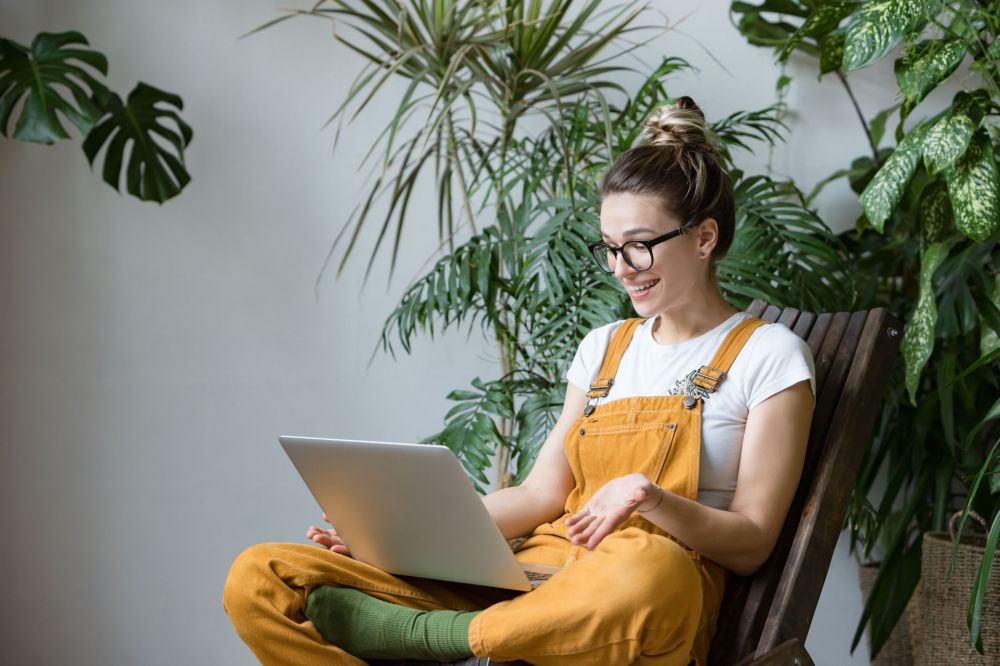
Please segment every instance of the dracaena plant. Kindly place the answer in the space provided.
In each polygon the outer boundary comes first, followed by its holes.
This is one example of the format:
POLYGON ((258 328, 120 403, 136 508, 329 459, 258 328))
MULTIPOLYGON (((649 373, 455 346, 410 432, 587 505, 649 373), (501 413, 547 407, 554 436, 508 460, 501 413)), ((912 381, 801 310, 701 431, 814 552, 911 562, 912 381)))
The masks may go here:
POLYGON ((38 33, 29 48, 9 39, 0 38, 0 134, 17 140, 47 144, 70 138, 63 121, 70 121, 83 136, 83 151, 92 166, 105 146, 102 174, 104 181, 119 191, 124 167, 126 192, 142 200, 161 203, 179 194, 190 179, 184 163, 183 151, 191 142, 193 132, 177 113, 184 107, 181 98, 140 81, 124 101, 103 82, 108 73, 108 62, 104 55, 88 48, 88 41, 78 32, 60 33, 38 33))
POLYGON ((854 547, 870 556, 877 542, 883 550, 880 572, 864 608, 852 650, 869 622, 874 653, 883 645, 913 592, 920 576, 922 532, 945 529, 951 511, 961 510, 991 517, 985 556, 968 603, 969 641, 981 652, 980 624, 984 599, 1000 532, 1000 276, 1000 183, 998 179, 1000 93, 1000 1, 881 0, 870 2, 767 0, 759 3, 733 2, 730 9, 737 25, 751 43, 774 48, 781 62, 797 52, 815 58, 820 77, 834 73, 853 102, 871 151, 820 183, 810 198, 832 180, 846 177, 859 197, 863 215, 842 238, 852 253, 865 307, 884 305, 907 320, 902 351, 847 517, 854 547), (892 59, 899 102, 867 120, 849 83, 849 73, 868 66, 885 66, 892 59), (945 109, 937 113, 923 112, 922 101, 939 86, 955 83, 962 87, 945 109), (875 507, 867 500, 878 471, 887 471, 887 488, 875 507), (894 146, 882 146, 888 119, 898 115, 894 146))
MULTIPOLYGON (((391 241, 394 260, 410 196, 419 182, 435 188, 442 253, 407 287, 399 305, 387 318, 381 339, 384 350, 409 349, 414 336, 461 326, 481 329, 496 341, 500 366, 496 377, 477 380, 448 396, 454 403, 441 431, 427 439, 453 448, 476 485, 503 485, 523 478, 557 415, 565 389, 563 375, 582 336, 591 328, 629 315, 628 299, 606 274, 593 267, 585 244, 598 236, 598 184, 613 158, 639 141, 643 121, 658 106, 671 101, 663 81, 688 64, 679 58, 666 58, 629 90, 620 83, 636 72, 624 64, 644 34, 663 34, 641 24, 642 6, 585 1, 382 2, 329 1, 295 13, 338 21, 334 36, 368 63, 333 116, 345 121, 361 112, 394 76, 406 84, 388 126, 372 146, 373 185, 342 231, 341 268, 354 250, 359 228, 376 217, 371 204, 383 194, 389 201, 371 257, 391 241), (430 181, 417 178, 433 169, 430 181)), ((738 229, 730 254, 719 268, 720 282, 734 304, 745 305, 755 297, 806 308, 852 304, 853 285, 843 246, 811 211, 795 188, 762 175, 746 176, 735 168, 732 152, 759 143, 772 144, 782 136, 781 108, 735 113, 713 124, 723 144, 722 159, 734 175, 739 206, 738 229)))

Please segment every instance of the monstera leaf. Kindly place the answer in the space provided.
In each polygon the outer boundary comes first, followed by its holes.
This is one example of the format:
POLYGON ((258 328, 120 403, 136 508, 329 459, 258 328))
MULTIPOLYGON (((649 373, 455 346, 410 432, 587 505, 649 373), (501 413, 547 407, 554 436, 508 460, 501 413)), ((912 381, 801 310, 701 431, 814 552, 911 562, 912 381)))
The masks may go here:
POLYGON ((108 66, 106 58, 98 52, 72 47, 76 45, 88 45, 87 40, 78 32, 40 33, 34 39, 30 49, 8 39, 0 39, 0 133, 7 137, 10 119, 15 107, 23 97, 24 102, 14 128, 13 139, 50 144, 69 137, 59 118, 59 113, 73 123, 85 135, 100 115, 108 90, 84 65, 107 75, 108 66), (72 102, 66 95, 67 90, 72 102))
POLYGON ((92 166, 103 145, 108 144, 104 158, 103 179, 120 192, 120 181, 126 146, 131 144, 126 173, 126 186, 128 193, 145 201, 163 202, 177 195, 191 179, 183 163, 183 150, 192 140, 192 130, 171 107, 183 109, 182 98, 140 82, 128 96, 126 105, 117 94, 111 94, 103 116, 85 139, 83 147, 85 153, 92 166))

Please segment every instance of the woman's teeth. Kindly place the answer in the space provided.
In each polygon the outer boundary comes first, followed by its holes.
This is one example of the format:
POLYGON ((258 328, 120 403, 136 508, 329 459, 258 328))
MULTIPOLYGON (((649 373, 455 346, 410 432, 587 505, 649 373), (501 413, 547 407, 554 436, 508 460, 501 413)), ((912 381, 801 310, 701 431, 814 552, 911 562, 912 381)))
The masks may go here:
POLYGON ((626 288, 630 293, 635 293, 644 291, 650 288, 659 282, 659 280, 656 280, 638 285, 627 285, 626 288))

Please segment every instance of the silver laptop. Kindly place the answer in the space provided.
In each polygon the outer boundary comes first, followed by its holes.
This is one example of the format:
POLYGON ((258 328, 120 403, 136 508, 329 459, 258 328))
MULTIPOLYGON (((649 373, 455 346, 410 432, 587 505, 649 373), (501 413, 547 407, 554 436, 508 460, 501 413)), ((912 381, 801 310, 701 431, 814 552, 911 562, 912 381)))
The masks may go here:
POLYGON ((472 486, 454 453, 444 446, 282 436, 278 439, 317 501, 356 558, 390 573, 525 591, 530 590, 558 571, 557 567, 519 563, 472 486))

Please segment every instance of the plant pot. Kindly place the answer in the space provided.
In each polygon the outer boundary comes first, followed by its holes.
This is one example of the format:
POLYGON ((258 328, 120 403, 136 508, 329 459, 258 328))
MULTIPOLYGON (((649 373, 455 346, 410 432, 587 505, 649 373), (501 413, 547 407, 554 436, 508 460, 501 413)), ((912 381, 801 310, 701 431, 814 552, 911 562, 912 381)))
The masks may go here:
POLYGON ((971 646, 966 614, 973 584, 982 562, 986 539, 978 534, 963 537, 959 546, 954 570, 948 575, 954 540, 953 533, 929 532, 924 534, 921 574, 921 581, 915 593, 917 619, 911 625, 915 663, 918 666, 935 666, 946 664, 957 666, 970 665, 984 666, 1000 664, 1000 572, 994 560, 983 605, 981 632, 984 654, 980 654, 971 646))
MULTIPOLYGON (((912 666, 914 662, 913 647, 911 643, 912 605, 912 599, 879 652, 876 658, 869 662, 874 666, 912 666)), ((867 600, 870 594, 878 573, 878 564, 863 564, 859 562, 858 567, 859 584, 863 595, 863 599, 867 600)), ((865 632, 870 655, 871 653, 871 642, 870 629, 866 628, 865 632)))

